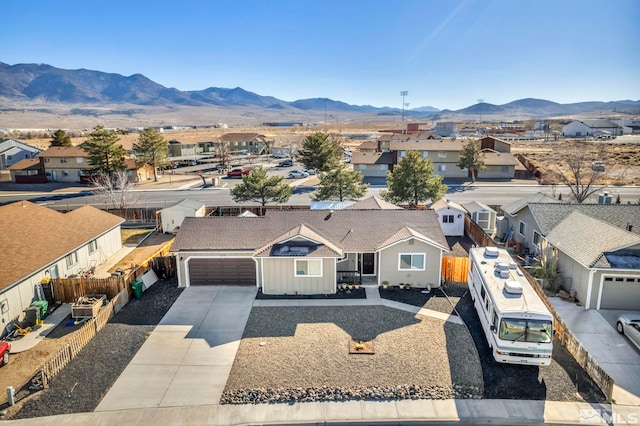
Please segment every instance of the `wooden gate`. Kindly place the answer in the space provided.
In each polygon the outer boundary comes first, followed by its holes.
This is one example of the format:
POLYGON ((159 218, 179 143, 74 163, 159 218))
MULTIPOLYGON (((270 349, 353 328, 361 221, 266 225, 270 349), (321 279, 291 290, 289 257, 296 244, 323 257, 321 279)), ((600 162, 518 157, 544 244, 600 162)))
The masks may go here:
POLYGON ((442 257, 442 276, 445 281, 456 282, 467 282, 468 268, 469 257, 442 257))

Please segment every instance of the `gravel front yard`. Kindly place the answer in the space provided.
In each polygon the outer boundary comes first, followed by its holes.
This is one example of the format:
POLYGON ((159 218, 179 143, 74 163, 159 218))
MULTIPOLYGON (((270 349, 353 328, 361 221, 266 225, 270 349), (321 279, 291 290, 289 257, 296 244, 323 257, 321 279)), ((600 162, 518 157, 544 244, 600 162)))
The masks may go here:
MULTIPOLYGON (((606 399, 602 393, 588 375, 577 363, 571 354, 555 340, 551 366, 541 367, 502 364, 495 362, 488 346, 466 283, 449 283, 444 290, 469 328, 481 359, 484 388, 483 399, 511 399, 565 401, 581 401, 593 403, 605 403, 606 399)), ((449 313, 446 306, 442 301, 446 299, 440 290, 436 288, 432 295, 425 295, 413 290, 401 290, 381 292, 382 297, 449 313)))
POLYGON ((381 306, 352 306, 348 307, 266 307, 253 309, 223 394, 223 403, 270 402, 296 400, 358 399, 385 399, 391 397, 428 397, 434 398, 469 397, 481 395, 482 381, 481 367, 471 338, 463 326, 381 306), (375 355, 349 354, 349 343, 351 339, 364 341, 373 340, 375 355), (455 394, 454 385, 458 385, 461 395, 455 394), (286 396, 274 399, 275 395, 286 396))
POLYGON ((53 415, 93 411, 144 342, 149 333, 153 330, 183 290, 178 288, 176 280, 160 281, 144 292, 142 299, 132 299, 83 349, 51 382, 49 389, 44 390, 27 400, 20 406, 14 406, 7 412, 7 418, 19 419, 53 415))

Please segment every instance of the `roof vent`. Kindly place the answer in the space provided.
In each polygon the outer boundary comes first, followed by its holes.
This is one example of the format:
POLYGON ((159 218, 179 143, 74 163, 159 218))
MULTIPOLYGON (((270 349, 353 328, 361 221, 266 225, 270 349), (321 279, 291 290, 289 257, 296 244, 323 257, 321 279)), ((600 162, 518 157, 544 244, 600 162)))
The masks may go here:
POLYGON ((504 289, 506 293, 512 294, 516 294, 518 295, 523 293, 523 289, 520 283, 516 281, 505 281, 504 285, 504 289))
POLYGON ((497 275, 501 278, 509 278, 509 265, 506 263, 502 262, 498 262, 495 264, 495 268, 494 270, 497 275))
POLYGON ((497 247, 485 247, 484 255, 487 257, 497 257, 499 256, 499 252, 497 247))

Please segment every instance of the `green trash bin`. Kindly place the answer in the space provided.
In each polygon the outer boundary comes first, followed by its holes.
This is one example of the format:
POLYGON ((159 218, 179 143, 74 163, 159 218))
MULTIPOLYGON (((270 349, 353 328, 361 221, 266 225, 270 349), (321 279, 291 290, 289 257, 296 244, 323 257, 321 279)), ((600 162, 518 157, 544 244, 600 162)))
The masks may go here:
POLYGON ((44 300, 40 300, 42 301, 36 301, 32 302, 31 306, 38 307, 40 310, 39 314, 39 318, 42 319, 46 318, 48 311, 48 301, 44 300))
POLYGON ((131 285, 133 290, 133 294, 136 299, 140 299, 142 297, 143 289, 143 282, 141 281, 135 280, 131 282, 131 285))

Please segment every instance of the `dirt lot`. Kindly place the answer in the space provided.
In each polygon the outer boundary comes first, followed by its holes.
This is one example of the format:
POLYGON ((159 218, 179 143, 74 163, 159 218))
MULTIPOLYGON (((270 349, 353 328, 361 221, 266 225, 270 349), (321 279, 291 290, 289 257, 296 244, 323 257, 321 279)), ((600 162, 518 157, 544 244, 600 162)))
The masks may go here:
POLYGON ((543 142, 535 141, 513 142, 512 149, 513 154, 521 154, 539 170, 545 184, 561 183, 557 175, 563 173, 568 176, 568 169, 566 161, 568 155, 572 153, 578 153, 587 169, 587 173, 591 172, 590 168, 593 161, 601 161, 605 163, 605 172, 601 184, 610 184, 623 185, 640 184, 640 136, 622 136, 610 141, 599 141, 567 140, 543 142))

